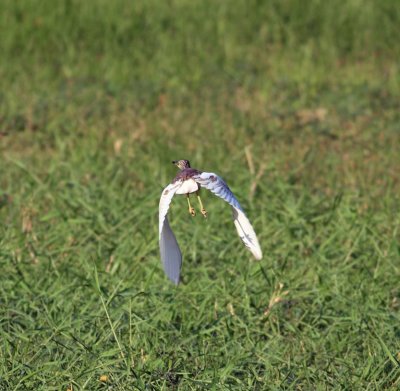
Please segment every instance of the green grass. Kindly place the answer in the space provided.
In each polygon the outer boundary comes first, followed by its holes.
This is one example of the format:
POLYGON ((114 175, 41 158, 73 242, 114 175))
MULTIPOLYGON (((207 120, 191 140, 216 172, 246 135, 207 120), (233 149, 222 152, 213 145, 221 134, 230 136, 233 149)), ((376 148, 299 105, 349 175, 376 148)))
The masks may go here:
POLYGON ((0 389, 10 390, 245 389, 257 390, 396 389, 400 388, 400 259, 399 224, 400 111, 399 44, 400 9, 396 1, 343 2, 251 1, 138 1, 134 2, 22 1, 1 1, 0 112, 0 389), (209 219, 189 216, 184 197, 175 197, 169 217, 184 255, 181 285, 174 287, 164 275, 158 253, 158 201, 161 192, 177 172, 169 161, 179 158, 189 158, 195 168, 217 172, 227 181, 245 209, 257 232, 265 257, 255 263, 236 235, 229 207, 213 195, 202 192, 209 219))

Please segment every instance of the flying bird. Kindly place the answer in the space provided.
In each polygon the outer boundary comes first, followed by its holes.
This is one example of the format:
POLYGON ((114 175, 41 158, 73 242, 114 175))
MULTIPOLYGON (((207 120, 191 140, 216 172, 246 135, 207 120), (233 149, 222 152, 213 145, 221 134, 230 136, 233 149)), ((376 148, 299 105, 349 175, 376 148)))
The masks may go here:
POLYGON ((191 167, 189 160, 179 160, 171 162, 181 169, 173 180, 162 192, 159 205, 159 241, 161 258, 165 272, 169 279, 177 285, 179 283, 182 260, 182 254, 174 234, 169 224, 167 215, 171 201, 175 194, 186 195, 189 213, 195 217, 195 209, 191 206, 189 195, 195 192, 199 203, 201 214, 206 218, 207 214, 199 194, 200 187, 204 187, 230 204, 233 215, 233 220, 239 236, 245 245, 252 253, 256 260, 262 259, 262 252, 256 235, 252 226, 239 203, 225 182, 219 176, 214 173, 202 172, 191 167))

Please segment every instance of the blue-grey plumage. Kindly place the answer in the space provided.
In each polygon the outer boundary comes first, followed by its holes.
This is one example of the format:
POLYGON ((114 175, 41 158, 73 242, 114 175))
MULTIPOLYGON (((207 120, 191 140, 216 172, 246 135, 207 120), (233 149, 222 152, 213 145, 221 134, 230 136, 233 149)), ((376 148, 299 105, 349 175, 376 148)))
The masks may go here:
POLYGON ((175 237, 169 224, 167 217, 168 210, 174 194, 186 194, 189 207, 189 212, 194 216, 194 209, 191 205, 189 199, 189 194, 196 192, 201 207, 201 211, 204 217, 208 216, 198 194, 200 187, 204 187, 230 204, 232 211, 234 223, 240 238, 248 249, 252 252, 253 256, 259 261, 262 257, 262 252, 257 237, 251 224, 247 218, 240 204, 224 181, 217 175, 213 173, 204 172, 191 168, 188 160, 180 160, 172 162, 179 167, 180 171, 171 183, 163 191, 160 199, 159 210, 159 229, 160 251, 161 257, 165 272, 172 282, 178 285, 182 261, 182 255, 175 237))
POLYGON ((197 176, 192 178, 203 187, 209 190, 219 197, 223 199, 231 205, 241 210, 243 209, 240 204, 231 191, 226 183, 220 177, 213 173, 203 172, 197 176))

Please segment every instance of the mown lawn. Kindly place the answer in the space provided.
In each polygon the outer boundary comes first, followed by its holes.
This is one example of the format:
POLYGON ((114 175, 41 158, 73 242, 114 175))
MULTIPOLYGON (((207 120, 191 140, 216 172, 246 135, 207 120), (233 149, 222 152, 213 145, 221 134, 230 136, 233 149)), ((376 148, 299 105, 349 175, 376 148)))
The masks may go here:
POLYGON ((400 9, 396 1, 342 2, 251 1, 113 1, 6 1, 1 2, 0 85, 0 390, 149 390, 168 389, 257 390, 396 389, 400 388, 400 185, 399 34, 400 9), (255 263, 236 235, 228 205, 204 190, 202 197, 210 217, 190 217, 184 197, 174 198, 169 218, 185 256, 181 283, 177 288, 164 276, 158 252, 158 201, 162 190, 177 173, 170 160, 189 158, 193 167, 221 174, 241 202, 259 237, 265 258, 255 263))

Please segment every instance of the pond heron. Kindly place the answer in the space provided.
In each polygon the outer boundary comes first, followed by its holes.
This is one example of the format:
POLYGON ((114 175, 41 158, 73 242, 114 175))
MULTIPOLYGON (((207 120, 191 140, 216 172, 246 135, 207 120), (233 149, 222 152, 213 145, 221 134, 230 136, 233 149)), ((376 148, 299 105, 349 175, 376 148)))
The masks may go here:
POLYGON ((161 258, 165 272, 169 279, 177 285, 179 281, 182 262, 182 254, 174 234, 169 224, 167 215, 172 198, 176 194, 186 195, 189 213, 195 217, 195 209, 191 206, 189 195, 195 192, 199 203, 201 214, 206 218, 207 214, 199 194, 200 187, 204 187, 231 205, 234 224, 241 239, 245 245, 251 252, 257 261, 262 258, 262 252, 256 235, 252 226, 239 203, 225 182, 215 173, 203 172, 190 167, 190 162, 187 160, 172 161, 180 170, 173 180, 162 192, 159 205, 159 241, 161 258))

